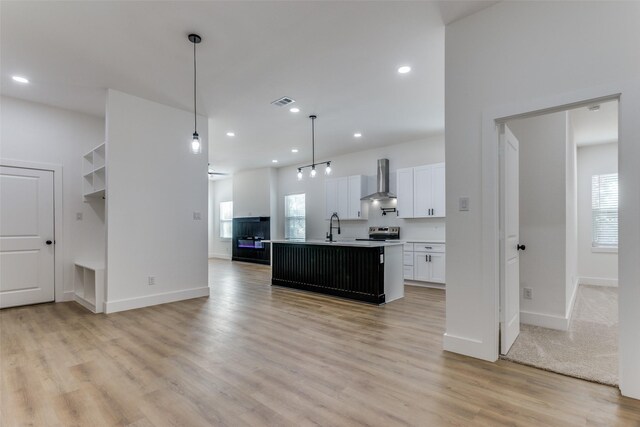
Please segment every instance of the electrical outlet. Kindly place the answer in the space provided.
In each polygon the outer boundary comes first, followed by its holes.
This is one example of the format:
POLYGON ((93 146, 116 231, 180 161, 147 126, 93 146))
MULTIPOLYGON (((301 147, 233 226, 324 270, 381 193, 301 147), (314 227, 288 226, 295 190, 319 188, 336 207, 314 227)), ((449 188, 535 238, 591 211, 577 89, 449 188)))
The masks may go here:
POLYGON ((523 288, 523 298, 528 300, 532 300, 532 288, 523 288))
POLYGON ((150 286, 154 286, 156 283, 155 278, 156 280, 155 276, 148 276, 148 285, 150 286))
POLYGON ((76 215, 76 219, 77 221, 81 221, 83 218, 83 213, 81 212, 77 212, 76 215))
POLYGON ((201 212, 197 211, 194 211, 193 214, 193 220, 201 220, 201 212))

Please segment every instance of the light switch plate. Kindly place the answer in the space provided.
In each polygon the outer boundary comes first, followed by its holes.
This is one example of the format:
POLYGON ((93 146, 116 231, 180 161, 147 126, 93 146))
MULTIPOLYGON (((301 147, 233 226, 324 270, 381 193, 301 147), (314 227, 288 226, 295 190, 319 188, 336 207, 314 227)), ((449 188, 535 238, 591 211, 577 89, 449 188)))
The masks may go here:
POLYGON ((459 200, 459 211, 469 211, 469 197, 460 197, 459 200))

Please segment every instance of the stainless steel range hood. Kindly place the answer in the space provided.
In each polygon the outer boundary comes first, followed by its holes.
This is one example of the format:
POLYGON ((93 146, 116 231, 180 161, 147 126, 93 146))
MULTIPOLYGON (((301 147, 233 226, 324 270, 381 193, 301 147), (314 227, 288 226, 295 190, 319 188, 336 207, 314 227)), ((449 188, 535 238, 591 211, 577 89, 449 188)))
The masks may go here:
POLYGON ((361 198, 361 200, 383 200, 394 199, 398 197, 396 195, 389 192, 389 159, 378 159, 377 168, 377 192, 361 198))

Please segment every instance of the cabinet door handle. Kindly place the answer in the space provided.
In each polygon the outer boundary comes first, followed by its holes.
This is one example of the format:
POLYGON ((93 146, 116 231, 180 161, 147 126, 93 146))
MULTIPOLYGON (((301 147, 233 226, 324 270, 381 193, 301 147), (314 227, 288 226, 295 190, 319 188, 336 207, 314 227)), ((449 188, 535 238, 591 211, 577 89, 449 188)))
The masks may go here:
POLYGON ((361 213, 359 210, 358 212, 358 217, 362 216, 361 215, 361 213))
POLYGON ((429 255, 429 262, 431 262, 431 255, 429 255))
POLYGON ((428 256, 429 255, 425 255, 425 262, 428 262, 429 261, 428 256))

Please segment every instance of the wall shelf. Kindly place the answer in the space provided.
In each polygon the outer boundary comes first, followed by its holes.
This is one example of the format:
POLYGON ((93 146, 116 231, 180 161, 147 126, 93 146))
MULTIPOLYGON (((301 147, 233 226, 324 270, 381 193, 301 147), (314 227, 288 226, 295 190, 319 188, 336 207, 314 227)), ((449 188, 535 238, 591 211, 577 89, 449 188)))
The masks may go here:
POLYGON ((83 194, 85 198, 91 198, 104 197, 106 188, 106 146, 104 142, 83 156, 83 165, 82 170, 83 172, 82 187, 83 194))
POLYGON ((81 305, 94 313, 99 313, 103 312, 104 298, 104 264, 97 262, 76 261, 74 267, 74 299, 81 305))

